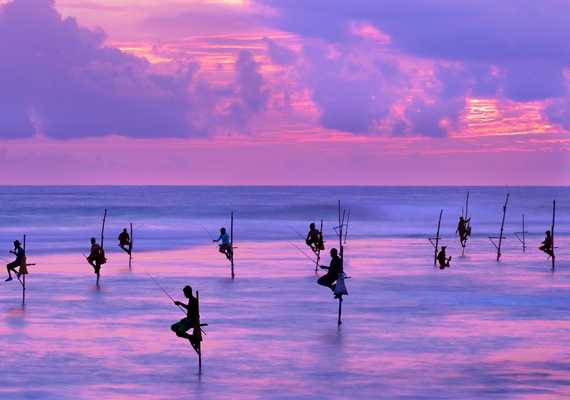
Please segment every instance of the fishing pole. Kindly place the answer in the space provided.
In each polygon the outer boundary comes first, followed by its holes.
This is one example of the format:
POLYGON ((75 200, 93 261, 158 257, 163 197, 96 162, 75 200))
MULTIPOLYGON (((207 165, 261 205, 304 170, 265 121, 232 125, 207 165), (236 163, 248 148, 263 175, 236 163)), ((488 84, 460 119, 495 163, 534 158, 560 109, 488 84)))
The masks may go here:
POLYGON ((216 240, 214 238, 206 228, 204 225, 200 224, 201 228, 205 231, 212 241, 216 240))
POLYGON ((305 240, 305 236, 298 231, 294 228, 291 226, 288 227, 297 235, 302 239, 305 240))
POLYGON ((149 276, 154 283, 170 300, 181 310, 186 313, 187 310, 180 306, 181 305, 176 304, 176 302, 172 296, 164 289, 152 275, 145 270, 144 272, 149 276))
POLYGON ((304 257, 310 260, 314 263, 316 263, 316 259, 315 259, 307 254, 304 250, 300 248, 295 244, 291 242, 289 242, 289 244, 299 251, 304 257))

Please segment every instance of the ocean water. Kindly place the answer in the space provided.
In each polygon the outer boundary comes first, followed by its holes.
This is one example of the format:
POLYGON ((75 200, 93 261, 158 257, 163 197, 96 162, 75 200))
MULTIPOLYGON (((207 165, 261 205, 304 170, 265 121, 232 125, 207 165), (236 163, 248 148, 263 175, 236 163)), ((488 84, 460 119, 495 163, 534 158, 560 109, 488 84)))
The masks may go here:
POLYGON ((466 192, 470 191, 469 214, 472 218, 473 237, 498 236, 505 195, 511 193, 505 228, 507 234, 521 230, 522 214, 525 214, 526 229, 532 237, 542 236, 551 223, 552 201, 557 199, 557 234, 566 235, 570 234, 570 188, 549 187, 539 188, 512 188, 346 187, 1 187, 0 193, 0 243, 11 241, 26 233, 30 248, 38 254, 51 253, 77 253, 89 248, 89 237, 99 237, 103 208, 109 209, 105 239, 114 245, 119 231, 130 223, 134 223, 138 251, 170 250, 207 243, 211 236, 217 236, 220 226, 229 227, 230 212, 235 211, 235 232, 237 240, 252 241, 285 240, 305 235, 309 222, 324 220, 324 233, 334 236, 333 226, 338 225, 337 201, 341 199, 343 208, 351 209, 349 232, 352 238, 423 238, 435 234, 439 211, 443 208, 442 234, 450 238, 454 236, 458 218, 464 208, 466 192))
POLYGON ((0 399, 506 399, 570 399, 570 281, 569 188, 322 188, 100 187, 96 188, 46 187, 42 188, 1 188, 1 240, 9 251, 12 239, 28 234, 28 261, 35 263, 27 280, 26 303, 22 305, 22 289, 18 281, 0 283, 0 334, 4 345, 0 370, 0 399), (324 219, 327 249, 336 243, 332 228, 336 222, 336 201, 352 210, 345 252, 348 293, 343 304, 342 326, 337 325, 338 304, 328 289, 317 286, 313 263, 303 253, 303 235, 309 222, 324 219), (196 355, 186 341, 176 337, 168 327, 183 316, 168 296, 183 300, 181 290, 187 283, 200 292, 202 321, 208 323, 203 344, 203 372, 198 375, 196 355), (103 266, 100 287, 80 252, 87 252, 89 236, 97 236, 104 207, 109 209, 106 243, 109 262, 103 266), (227 225, 231 209, 236 213, 236 280, 230 280, 229 264, 209 240, 219 226, 227 225), (451 268, 442 271, 433 267, 433 251, 426 238, 435 233, 439 210, 444 208, 443 239, 453 257, 451 268), (453 233, 467 190, 471 193, 470 209, 474 234, 463 257, 453 233), (554 271, 549 260, 536 249, 550 224, 553 198, 557 200, 557 263, 554 271), (486 236, 498 234, 505 193, 512 194, 505 229, 507 237, 500 263, 486 236), (115 235, 130 222, 134 222, 136 246, 131 269, 126 255, 116 249, 115 235), (518 230, 522 212, 526 214, 529 247, 525 253, 511 232, 518 230))

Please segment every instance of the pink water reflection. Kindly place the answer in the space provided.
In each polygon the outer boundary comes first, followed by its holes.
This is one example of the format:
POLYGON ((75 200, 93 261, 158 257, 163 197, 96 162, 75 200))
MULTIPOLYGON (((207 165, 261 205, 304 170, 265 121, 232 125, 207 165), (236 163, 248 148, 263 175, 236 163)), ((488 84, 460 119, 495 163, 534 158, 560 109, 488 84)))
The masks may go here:
POLYGON ((563 267, 553 275, 540 255, 515 253, 516 247, 509 248, 501 265, 493 261, 484 240, 473 240, 467 258, 457 258, 449 271, 434 270, 427 241, 411 240, 352 240, 346 248, 349 296, 344 301, 344 326, 336 328, 337 304, 327 289, 317 286, 312 263, 285 242, 243 243, 236 254, 236 281, 229 280, 229 264, 211 245, 164 253, 136 253, 131 272, 124 254, 111 253, 103 271, 101 287, 95 291, 93 275, 81 258, 73 255, 36 256, 37 268, 30 276, 27 306, 19 307, 20 286, 5 283, 0 292, 0 333, 9 347, 0 366, 1 398, 32 396, 43 398, 227 398, 242 399, 271 398, 450 398, 563 398, 570 395, 570 361, 565 350, 570 346, 570 318, 567 312, 570 275, 563 267), (151 274, 169 295, 181 300, 181 288, 188 283, 200 290, 202 318, 208 324, 204 343, 204 374, 198 378, 196 355, 188 344, 171 333, 169 326, 183 315, 147 274, 151 274))

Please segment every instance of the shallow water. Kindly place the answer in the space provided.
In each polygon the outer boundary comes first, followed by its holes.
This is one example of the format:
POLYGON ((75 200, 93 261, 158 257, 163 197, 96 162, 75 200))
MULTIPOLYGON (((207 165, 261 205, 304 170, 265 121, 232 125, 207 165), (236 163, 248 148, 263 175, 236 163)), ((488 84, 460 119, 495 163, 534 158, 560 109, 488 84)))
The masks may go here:
POLYGON ((110 249, 99 290, 94 284, 94 276, 80 255, 70 254, 29 256, 37 265, 29 276, 26 306, 20 306, 20 285, 15 281, 0 286, 0 333, 5 340, 0 372, 0 399, 104 399, 136 398, 147 399, 198 398, 209 399, 341 399, 345 398, 428 399, 549 399, 570 397, 570 315, 569 311, 570 285, 569 240, 563 236, 559 242, 559 265, 553 274, 545 257, 535 251, 536 243, 524 254, 514 240, 508 240, 501 263, 496 263, 490 243, 482 238, 470 241, 465 257, 458 257, 456 241, 446 240, 453 258, 450 270, 434 270, 430 245, 425 239, 405 238, 349 239, 346 249, 349 294, 343 304, 343 326, 337 327, 337 303, 327 289, 317 286, 313 265, 287 241, 240 242, 236 251, 236 280, 229 279, 229 266, 212 244, 173 251, 135 253, 131 272, 125 255, 110 249), (150 273, 170 295, 182 300, 181 288, 188 283, 200 291, 202 321, 209 324, 203 345, 203 374, 197 374, 197 357, 189 345, 170 331, 169 326, 183 315, 149 277, 150 273))

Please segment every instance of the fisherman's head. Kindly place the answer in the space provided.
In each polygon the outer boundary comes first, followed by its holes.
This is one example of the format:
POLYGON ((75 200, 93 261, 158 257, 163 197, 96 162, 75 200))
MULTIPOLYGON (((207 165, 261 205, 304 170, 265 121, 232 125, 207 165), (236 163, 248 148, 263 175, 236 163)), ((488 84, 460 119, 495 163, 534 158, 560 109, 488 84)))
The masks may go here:
POLYGON ((336 248, 332 248, 330 251, 330 256, 334 258, 336 258, 338 256, 338 252, 336 248))
POLYGON ((464 217, 462 216, 460 216, 460 221, 464 221, 464 217))
POLYGON ((124 233, 127 233, 127 229, 125 227, 123 230, 124 233))
POLYGON ((20 244, 19 240, 15 240, 13 243, 15 248, 16 248, 20 247, 21 243, 20 244))
POLYGON ((191 286, 187 285, 183 288, 183 292, 185 296, 185 297, 189 298, 192 297, 192 290, 191 286))
POLYGON ((220 230, 221 234, 226 234, 226 230, 223 226, 220 230))
POLYGON ((445 251, 447 247, 446 246, 442 246, 441 249, 441 250, 445 252, 445 251))
POLYGON ((550 230, 548 230, 544 233, 549 236, 551 234, 550 230))
POLYGON ((316 229, 315 223, 311 223, 310 225, 310 229, 312 230, 316 229))
POLYGON ((90 241, 91 244, 95 244, 96 242, 96 240, 93 236, 90 240, 90 241))

